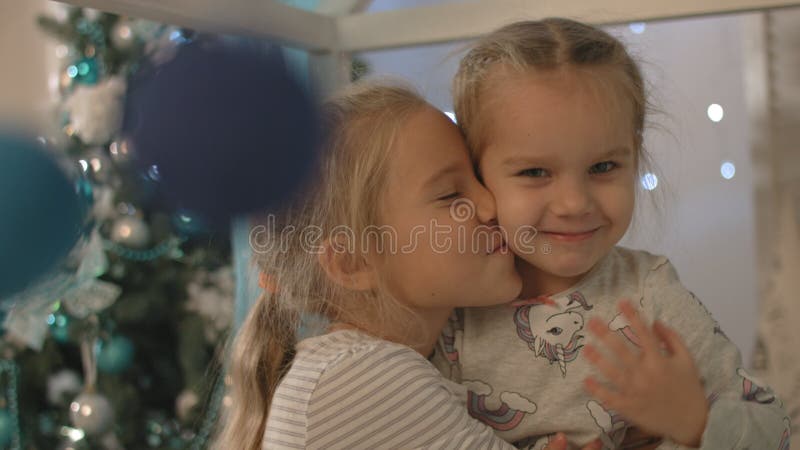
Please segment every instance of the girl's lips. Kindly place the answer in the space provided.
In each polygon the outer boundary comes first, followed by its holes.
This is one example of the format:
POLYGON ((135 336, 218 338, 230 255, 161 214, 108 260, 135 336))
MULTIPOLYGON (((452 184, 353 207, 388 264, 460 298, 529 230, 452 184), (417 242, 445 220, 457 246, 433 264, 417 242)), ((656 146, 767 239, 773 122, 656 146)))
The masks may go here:
POLYGON ((498 253, 507 249, 507 244, 504 238, 503 239, 502 235, 495 237, 495 239, 491 242, 497 242, 491 250, 491 251, 487 252, 487 254, 494 254, 498 253))
POLYGON ((563 242, 576 242, 585 240, 593 236, 593 234, 600 228, 596 228, 591 230, 583 232, 572 233, 548 232, 540 232, 546 235, 555 240, 563 242))
POLYGON ((501 241, 500 244, 495 247, 490 254, 494 254, 498 253, 507 249, 507 243, 506 245, 505 241, 501 241))

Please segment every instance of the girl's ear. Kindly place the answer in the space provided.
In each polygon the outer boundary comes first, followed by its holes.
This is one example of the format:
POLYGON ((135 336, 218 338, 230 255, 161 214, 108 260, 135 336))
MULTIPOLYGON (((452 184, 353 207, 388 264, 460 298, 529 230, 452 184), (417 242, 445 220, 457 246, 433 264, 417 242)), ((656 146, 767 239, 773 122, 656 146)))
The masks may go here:
POLYGON ((371 290, 377 287, 376 274, 371 264, 363 257, 348 250, 346 246, 335 243, 327 238, 322 245, 322 250, 318 255, 319 262, 326 274, 330 280, 346 289, 354 291, 366 291, 371 290))

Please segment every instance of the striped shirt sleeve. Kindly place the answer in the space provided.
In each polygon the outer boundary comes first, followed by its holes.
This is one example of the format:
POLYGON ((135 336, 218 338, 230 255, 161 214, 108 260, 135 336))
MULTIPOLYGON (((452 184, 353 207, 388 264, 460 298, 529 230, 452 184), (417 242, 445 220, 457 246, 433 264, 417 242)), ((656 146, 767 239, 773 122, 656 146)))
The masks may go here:
POLYGON ((493 449, 513 449, 514 447, 494 435, 491 429, 469 416, 464 404, 431 364, 412 349, 378 340, 374 345, 365 346, 344 354, 326 366, 309 398, 307 413, 304 418, 306 426, 305 447, 310 449, 413 448, 459 449, 470 448, 493 449))

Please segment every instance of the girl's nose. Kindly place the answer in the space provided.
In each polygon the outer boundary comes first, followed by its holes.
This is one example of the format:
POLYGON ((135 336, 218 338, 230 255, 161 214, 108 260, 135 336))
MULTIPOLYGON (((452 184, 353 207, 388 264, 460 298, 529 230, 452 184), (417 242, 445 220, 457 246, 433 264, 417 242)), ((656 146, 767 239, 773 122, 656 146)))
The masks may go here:
POLYGON ((480 223, 490 225, 497 225, 497 216, 496 205, 494 197, 489 190, 480 185, 475 196, 476 216, 480 223))
POLYGON ((554 198, 551 204, 551 209, 553 213, 559 216, 580 216, 590 211, 593 203, 587 184, 585 180, 579 179, 566 178, 555 187, 554 198))

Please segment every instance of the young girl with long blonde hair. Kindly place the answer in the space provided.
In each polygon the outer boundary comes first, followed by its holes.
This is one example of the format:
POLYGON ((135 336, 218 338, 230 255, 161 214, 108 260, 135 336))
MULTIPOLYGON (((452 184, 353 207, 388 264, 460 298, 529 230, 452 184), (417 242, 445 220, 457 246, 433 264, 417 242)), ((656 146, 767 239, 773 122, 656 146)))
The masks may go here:
POLYGON ((463 139, 449 119, 407 88, 385 84, 362 84, 351 87, 327 103, 323 111, 325 138, 320 160, 308 187, 252 237, 262 271, 264 292, 247 318, 235 342, 230 375, 232 403, 225 413, 223 428, 214 448, 249 450, 264 448, 512 448, 483 424, 469 417, 457 385, 447 382, 426 359, 454 306, 478 306, 507 302, 516 297, 522 284, 496 225, 494 199, 476 179, 463 139), (320 334, 299 340, 299 329, 312 327, 318 317, 326 322, 320 334))

